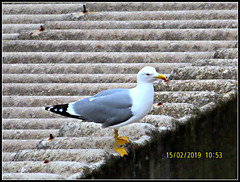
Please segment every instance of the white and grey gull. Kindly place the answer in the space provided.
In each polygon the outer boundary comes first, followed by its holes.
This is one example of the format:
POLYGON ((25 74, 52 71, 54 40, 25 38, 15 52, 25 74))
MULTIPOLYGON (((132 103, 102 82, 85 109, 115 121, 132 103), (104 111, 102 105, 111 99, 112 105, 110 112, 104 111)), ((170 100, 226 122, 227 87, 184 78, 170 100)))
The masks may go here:
POLYGON ((124 148, 125 147, 117 148, 117 144, 122 145, 129 142, 128 137, 123 136, 119 137, 118 132, 119 127, 138 121, 144 117, 150 112, 153 105, 154 97, 154 91, 153 82, 157 79, 161 79, 167 82, 167 78, 163 75, 159 74, 154 67, 146 66, 139 71, 137 75, 137 86, 133 88, 129 89, 118 88, 114 89, 105 90, 100 92, 93 96, 78 100, 78 101, 60 105, 56 105, 48 107, 45 107, 45 110, 58 114, 69 117, 85 120, 89 122, 101 123, 103 128, 109 127, 114 128, 115 133, 114 138, 115 138, 114 149, 117 152, 122 156, 127 154, 124 148))

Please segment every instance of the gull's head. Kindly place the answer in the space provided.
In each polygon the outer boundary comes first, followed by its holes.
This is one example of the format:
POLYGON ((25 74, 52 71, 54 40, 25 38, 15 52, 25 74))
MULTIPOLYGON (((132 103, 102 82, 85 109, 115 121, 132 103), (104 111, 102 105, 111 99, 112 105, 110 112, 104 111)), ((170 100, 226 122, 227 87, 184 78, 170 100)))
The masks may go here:
POLYGON ((158 73, 157 72, 155 68, 153 67, 147 66, 143 68, 138 72, 137 79, 138 82, 153 83, 153 81, 155 81, 157 79, 161 79, 165 81, 167 81, 167 78, 165 76, 158 73))

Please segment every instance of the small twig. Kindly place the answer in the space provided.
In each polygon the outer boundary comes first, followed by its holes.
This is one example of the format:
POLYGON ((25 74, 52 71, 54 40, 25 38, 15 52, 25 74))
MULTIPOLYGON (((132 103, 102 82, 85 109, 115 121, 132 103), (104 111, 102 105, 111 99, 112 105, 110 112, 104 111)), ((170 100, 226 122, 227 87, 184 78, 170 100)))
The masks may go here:
POLYGON ((40 25, 40 27, 39 31, 44 31, 46 29, 42 26, 44 25, 40 25))
POLYGON ((87 5, 83 5, 83 13, 87 13, 86 6, 87 5))
POLYGON ((55 139, 54 138, 54 137, 51 133, 49 137, 47 140, 48 141, 55 139))

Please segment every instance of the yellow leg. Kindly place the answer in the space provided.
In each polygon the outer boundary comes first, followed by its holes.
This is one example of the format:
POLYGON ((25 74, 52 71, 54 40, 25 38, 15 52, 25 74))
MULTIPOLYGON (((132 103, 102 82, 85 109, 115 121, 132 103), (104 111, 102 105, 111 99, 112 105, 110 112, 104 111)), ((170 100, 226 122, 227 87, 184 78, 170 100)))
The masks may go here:
POLYGON ((129 143, 128 137, 124 136, 120 137, 118 137, 118 130, 114 129, 114 135, 115 141, 114 146, 114 150, 121 155, 122 158, 124 155, 127 155, 127 153, 125 149, 123 148, 125 147, 117 148, 117 144, 120 145, 122 145, 126 143, 129 143))

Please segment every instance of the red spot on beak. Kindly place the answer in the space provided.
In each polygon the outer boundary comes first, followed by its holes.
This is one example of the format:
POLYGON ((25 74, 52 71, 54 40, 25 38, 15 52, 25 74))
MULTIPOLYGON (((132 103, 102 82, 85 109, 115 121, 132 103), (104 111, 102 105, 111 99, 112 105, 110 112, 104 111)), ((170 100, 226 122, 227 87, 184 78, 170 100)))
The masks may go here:
MULTIPOLYGON (((163 82, 167 82, 170 81, 164 78, 163 81, 163 82)), ((167 77, 166 76, 166 78, 167 78, 167 77)))
POLYGON ((163 103, 158 103, 157 106, 161 106, 162 104, 163 103))

